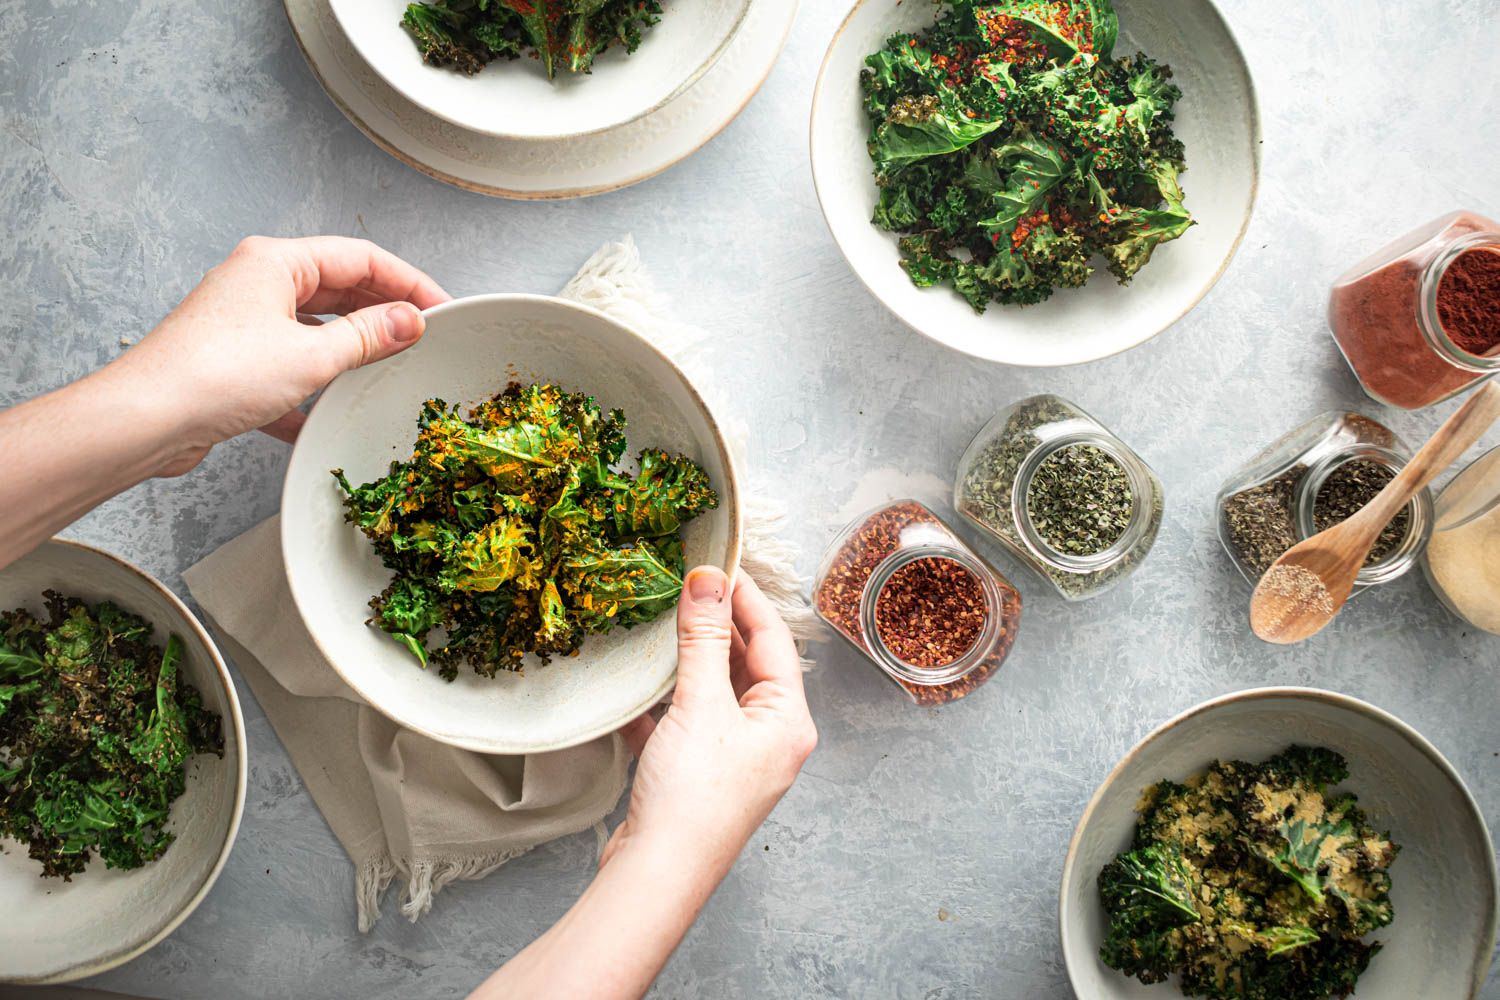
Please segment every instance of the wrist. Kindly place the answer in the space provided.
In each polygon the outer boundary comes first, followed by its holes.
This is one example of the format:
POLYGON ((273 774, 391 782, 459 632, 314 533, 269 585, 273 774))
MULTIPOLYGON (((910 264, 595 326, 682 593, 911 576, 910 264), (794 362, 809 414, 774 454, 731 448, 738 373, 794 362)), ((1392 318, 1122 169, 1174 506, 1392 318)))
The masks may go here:
POLYGON ((628 859, 628 867, 669 873, 669 877, 715 885, 727 875, 758 825, 736 821, 707 824, 688 822, 642 829, 623 828, 621 842, 613 853, 614 857, 628 859))
POLYGON ((159 476, 178 475, 192 467, 214 442, 206 439, 203 421, 196 418, 191 402, 144 369, 121 358, 66 389, 68 407, 99 434, 107 433, 119 458, 141 480, 159 476))

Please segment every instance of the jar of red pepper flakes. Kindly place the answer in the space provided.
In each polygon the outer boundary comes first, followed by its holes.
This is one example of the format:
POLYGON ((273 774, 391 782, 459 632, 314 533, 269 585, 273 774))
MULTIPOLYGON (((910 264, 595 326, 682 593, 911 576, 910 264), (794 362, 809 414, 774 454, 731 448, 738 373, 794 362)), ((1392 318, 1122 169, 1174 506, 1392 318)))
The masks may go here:
POLYGON ((1004 661, 1015 639, 1021 612, 1021 597, 1014 587, 983 559, 972 551, 938 516, 920 502, 908 499, 892 502, 856 518, 830 543, 814 584, 814 607, 819 615, 864 654, 918 704, 940 704, 962 698, 984 683, 1004 661))
POLYGON ((1399 238, 1349 270, 1335 282, 1329 301, 1329 322, 1335 340, 1366 392, 1380 402, 1408 409, 1421 408, 1451 397, 1500 370, 1500 222, 1462 210, 1445 216, 1399 238))

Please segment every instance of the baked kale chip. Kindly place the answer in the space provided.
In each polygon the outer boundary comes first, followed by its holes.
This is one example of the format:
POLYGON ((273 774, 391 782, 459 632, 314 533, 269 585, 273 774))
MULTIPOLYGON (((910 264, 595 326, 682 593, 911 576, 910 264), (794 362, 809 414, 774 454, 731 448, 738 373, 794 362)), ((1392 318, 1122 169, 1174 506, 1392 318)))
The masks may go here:
POLYGON ((450 67, 472 75, 496 58, 514 59, 529 53, 540 61, 549 79, 555 79, 559 71, 588 74, 597 55, 616 44, 633 53, 640 45, 644 31, 658 21, 661 10, 659 0, 425 0, 408 5, 401 21, 429 63, 450 67))
POLYGON ((655 449, 641 451, 634 476, 615 470, 626 450, 625 418, 618 410, 604 415, 591 397, 550 385, 513 385, 465 415, 437 399, 424 405, 412 458, 391 464, 386 476, 356 488, 339 469, 333 472, 345 494, 346 518, 367 536, 395 577, 371 602, 374 623, 406 647, 423 666, 434 661, 444 679, 453 680, 463 662, 483 676, 520 668, 527 652, 543 659, 574 654, 587 636, 647 622, 676 606, 685 567, 681 527, 719 502, 706 473, 691 460, 655 449), (429 639, 439 629, 444 635, 434 649, 429 639))
POLYGON ((1181 95, 1168 68, 1139 53, 1130 59, 1112 55, 1119 26, 1109 0, 940 0, 937 23, 918 34, 897 34, 868 59, 860 80, 871 128, 868 145, 879 195, 872 223, 899 236, 902 265, 917 286, 950 285, 981 313, 989 302, 1032 304, 1047 299, 1056 288, 1083 286, 1099 260, 1123 284, 1145 266, 1158 246, 1182 235, 1192 224, 1177 177, 1185 166, 1182 144, 1172 134, 1173 107, 1181 95))
POLYGON ((1101 902, 1111 923, 1100 955, 1105 964, 1150 985, 1178 973, 1184 995, 1222 1000, 1325 1000, 1349 996, 1380 944, 1361 939, 1392 921, 1390 867, 1399 848, 1371 827, 1353 797, 1330 790, 1349 775, 1344 757, 1324 748, 1293 746, 1263 763, 1219 762, 1181 784, 1165 780, 1145 790, 1132 846, 1103 869, 1098 880, 1101 902))
POLYGON ((223 754, 220 716, 205 708, 198 690, 178 680, 184 643, 174 634, 162 650, 151 644, 152 626, 108 601, 91 606, 48 590, 45 596, 48 619, 41 621, 24 610, 0 613, 0 833, 28 844, 30 856, 42 864, 42 875, 68 879, 84 870, 93 851, 111 868, 134 869, 162 855, 174 838, 166 829, 171 805, 186 789, 185 762, 196 753, 223 754))

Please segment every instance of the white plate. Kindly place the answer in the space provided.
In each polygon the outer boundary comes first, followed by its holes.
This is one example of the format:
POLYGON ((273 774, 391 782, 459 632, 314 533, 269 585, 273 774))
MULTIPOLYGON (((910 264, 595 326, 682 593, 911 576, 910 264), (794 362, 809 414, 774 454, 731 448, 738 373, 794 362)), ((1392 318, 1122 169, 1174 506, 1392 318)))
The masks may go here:
POLYGON ((555 298, 530 295, 486 295, 457 300, 427 311, 427 333, 416 346, 390 360, 342 375, 323 392, 298 438, 286 477, 282 505, 282 545, 291 591, 314 642, 345 681, 371 705, 403 726, 443 742, 485 753, 527 754, 575 745, 616 729, 654 704, 672 687, 676 665, 674 616, 586 640, 579 655, 543 665, 528 657, 525 674, 504 673, 485 679, 464 666, 452 683, 423 668, 389 636, 366 624, 369 599, 387 586, 390 576, 364 535, 344 521, 342 495, 329 471, 340 466, 355 484, 385 475, 391 460, 409 458, 421 404, 432 396, 467 405, 491 396, 514 380, 545 381, 593 395, 604 409, 623 408, 628 421, 629 456, 650 445, 689 455, 706 469, 721 499, 719 508, 698 517, 683 531, 689 566, 711 562, 733 573, 740 553, 740 511, 732 462, 712 414, 684 374, 643 337, 594 309, 555 298))
POLYGON ((436 116, 468 130, 503 138, 534 140, 572 138, 619 126, 660 108, 698 80, 725 51, 750 8, 750 0, 680 0, 669 2, 659 23, 645 31, 641 46, 629 56, 617 45, 596 59, 591 74, 571 74, 564 70, 550 83, 538 60, 495 60, 474 76, 424 63, 418 47, 400 23, 409 0, 328 0, 344 33, 364 60, 408 100, 436 116))
POLYGON ((1095 1000, 1167 1000, 1181 995, 1174 983, 1145 986, 1105 966, 1097 957, 1108 926, 1095 885, 1099 871, 1131 842, 1140 792, 1160 779, 1182 780, 1218 759, 1264 760, 1293 744, 1324 746, 1346 755, 1352 775, 1343 787, 1356 793, 1375 828, 1389 831, 1401 849, 1392 868, 1394 922, 1372 936, 1385 945, 1358 981, 1357 1000, 1401 1000, 1475 997, 1484 983, 1495 938, 1497 877, 1491 841, 1481 813, 1454 769, 1429 742, 1396 718, 1356 698, 1305 688, 1269 688, 1242 692, 1205 702, 1161 726, 1133 748, 1098 789, 1079 822, 1064 865, 1060 901, 1061 941, 1069 976, 1077 995, 1095 1000))
POLYGON ((108 599, 149 621, 156 630, 152 640, 162 647, 173 632, 186 643, 181 676, 201 692, 205 706, 222 716, 225 756, 196 755, 188 762, 186 791, 172 806, 168 829, 177 837, 159 859, 131 871, 107 869, 97 857, 70 882, 40 878, 40 865, 28 857, 26 845, 0 838, 0 903, 9 917, 0 921, 0 982, 59 983, 102 972, 130 960, 160 942, 189 916, 210 890, 227 859, 243 812, 246 781, 246 747, 239 704, 230 676, 210 637, 189 610, 157 580, 109 553, 73 542, 53 540, 0 571, 0 608, 24 608, 44 617, 43 592, 49 589, 93 603, 108 599))
POLYGON ((1170 65, 1184 96, 1177 106, 1176 133, 1186 145, 1187 169, 1182 178, 1188 208, 1198 223, 1179 239, 1162 246, 1129 286, 1121 286, 1100 267, 1084 289, 1060 289, 1045 303, 1023 307, 993 304, 979 315, 950 287, 916 288, 899 265, 897 237, 870 224, 877 196, 866 146, 870 126, 861 104, 859 78, 865 57, 878 50, 892 33, 915 31, 934 22, 932 3, 859 0, 830 45, 815 89, 811 127, 812 170, 824 216, 841 251, 869 290, 909 326, 930 338, 975 357, 1022 366, 1059 366, 1095 360, 1138 346, 1181 318, 1205 295, 1227 267, 1248 223, 1257 188, 1260 130, 1250 74, 1232 32, 1210 0, 1116 0, 1122 34, 1115 52, 1143 51, 1170 65))
POLYGON ((764 82, 781 50, 795 15, 796 0, 756 0, 720 60, 685 92, 655 112, 608 131, 574 139, 531 142, 500 139, 459 128, 414 105, 383 80, 358 54, 340 29, 327 0, 283 0, 293 32, 314 73, 340 110, 378 145, 408 165, 446 183, 489 195, 523 199, 571 198, 612 191, 649 178, 687 157, 713 138, 737 116, 764 82))

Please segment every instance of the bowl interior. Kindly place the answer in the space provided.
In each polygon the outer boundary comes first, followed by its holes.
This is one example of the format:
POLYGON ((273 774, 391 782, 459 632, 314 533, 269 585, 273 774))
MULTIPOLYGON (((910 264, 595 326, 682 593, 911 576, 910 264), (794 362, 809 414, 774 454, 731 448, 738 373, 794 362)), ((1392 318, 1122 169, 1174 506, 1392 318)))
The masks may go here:
POLYGON ((831 45, 815 93, 811 132, 812 164, 818 194, 830 231, 855 272, 874 294, 905 323, 934 340, 976 357, 1018 365, 1057 366, 1094 360, 1137 346, 1184 316, 1213 285, 1230 261, 1249 220, 1257 186, 1259 127, 1250 74, 1233 35, 1210 0, 1116 0, 1122 30, 1116 53, 1143 51, 1170 65, 1184 96, 1177 106, 1176 133, 1186 145, 1187 171, 1182 175, 1186 204, 1198 223, 1178 240, 1158 248, 1149 264, 1125 287, 1100 267, 1083 289, 1061 289, 1045 303, 1026 307, 991 305, 981 316, 949 287, 916 288, 901 268, 896 236, 870 224, 877 196, 866 146, 870 126, 861 105, 859 78, 865 56, 878 50, 891 33, 915 31, 933 22, 934 5, 861 0, 831 45))
POLYGON ((475 132, 521 139, 553 139, 605 130, 644 115, 685 90, 721 56, 746 14, 751 0, 697 0, 667 3, 660 22, 645 32, 640 48, 628 55, 617 45, 597 58, 590 74, 561 73, 551 83, 535 59, 496 60, 472 77, 448 68, 427 65, 400 21, 409 0, 330 0, 339 24, 362 58, 406 98, 436 116, 475 132))
POLYGON ((630 458, 648 445, 686 454, 706 468, 720 496, 720 507, 691 521, 684 533, 688 565, 714 563, 731 573, 739 560, 739 512, 732 464, 711 413, 681 372, 640 336, 594 310, 543 296, 493 295, 455 301, 429 311, 427 332, 418 345, 393 359, 341 376, 324 392, 298 439, 287 475, 282 511, 283 551, 292 592, 312 637, 336 670, 370 704, 404 726, 445 742, 488 753, 527 753, 574 745, 617 728, 667 693, 676 672, 675 624, 670 614, 633 629, 588 638, 579 655, 543 665, 530 658, 524 674, 504 673, 486 679, 463 667, 452 683, 420 668, 407 651, 366 623, 369 601, 391 578, 365 537, 344 521, 341 494, 328 470, 341 466, 355 483, 383 476, 391 460, 409 458, 421 404, 432 396, 467 405, 492 395, 512 381, 547 381, 595 396, 602 407, 625 410, 630 458))
POLYGON ((1407 1000, 1417 996, 1471 997, 1483 986, 1495 932, 1496 881, 1489 836, 1481 815, 1451 767, 1425 740, 1393 718, 1357 700, 1322 692, 1283 689, 1243 693, 1201 706, 1153 734, 1133 749, 1099 789, 1079 825, 1063 871, 1061 925, 1064 956, 1077 995, 1094 998, 1146 998, 1178 995, 1175 986, 1144 986, 1103 965, 1097 956, 1107 927, 1095 880, 1100 869, 1130 844, 1138 799, 1143 789, 1161 778, 1183 779, 1218 759, 1262 760, 1294 743, 1329 747, 1346 755, 1352 775, 1344 787, 1355 792, 1376 829, 1388 829, 1401 850, 1392 868, 1395 921, 1373 937, 1385 945, 1357 986, 1360 1000, 1407 1000))
POLYGON ((0 838, 0 897, 9 912, 25 914, 25 918, 0 921, 0 981, 61 982, 104 971, 153 946, 182 921, 205 895, 227 857, 242 811, 245 782, 244 740, 238 704, 226 671, 200 625, 160 584, 112 556, 84 546, 53 540, 0 572, 0 606, 44 613, 42 592, 51 589, 92 602, 108 599, 150 621, 156 630, 152 640, 163 646, 171 633, 181 635, 186 647, 182 676, 202 693, 205 704, 223 718, 225 757, 196 755, 188 762, 186 792, 172 805, 170 827, 177 839, 158 860, 132 871, 108 870, 97 857, 70 882, 41 878, 39 864, 28 857, 25 844, 0 838))

